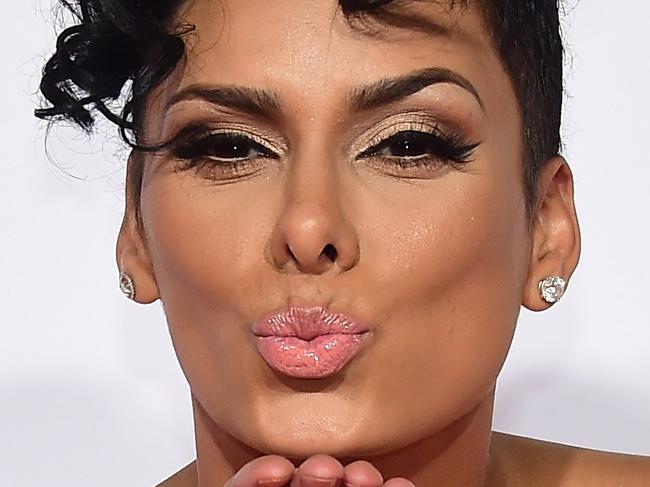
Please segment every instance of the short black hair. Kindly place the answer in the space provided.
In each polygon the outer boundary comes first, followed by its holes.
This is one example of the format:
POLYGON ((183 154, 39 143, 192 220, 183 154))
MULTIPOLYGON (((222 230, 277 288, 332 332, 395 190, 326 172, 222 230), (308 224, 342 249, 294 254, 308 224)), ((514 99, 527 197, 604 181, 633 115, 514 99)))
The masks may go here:
MULTIPOLYGON (((174 24, 174 16, 182 2, 176 0, 59 0, 77 19, 76 24, 62 31, 58 38, 55 52, 44 66, 40 89, 49 106, 35 110, 36 116, 48 120, 68 119, 89 132, 94 125, 94 111, 98 111, 118 126, 124 140, 136 149, 141 148, 139 129, 147 94, 169 75, 183 58, 186 50, 184 36, 192 31, 193 26, 174 24), (132 84, 120 114, 112 112, 106 104, 118 100, 129 80, 132 84)), ((561 143, 560 130, 563 95, 563 47, 559 16, 560 7, 559 0, 448 0, 449 5, 466 7, 475 1, 482 12, 494 46, 512 83, 519 105, 523 128, 522 139, 526 202, 530 214, 536 202, 536 189, 539 172, 545 162, 559 153, 561 143)), ((383 22, 394 21, 408 27, 409 15, 399 11, 410 0, 339 0, 340 7, 348 20, 373 19, 383 22)), ((417 19, 411 16, 414 26, 417 19)))

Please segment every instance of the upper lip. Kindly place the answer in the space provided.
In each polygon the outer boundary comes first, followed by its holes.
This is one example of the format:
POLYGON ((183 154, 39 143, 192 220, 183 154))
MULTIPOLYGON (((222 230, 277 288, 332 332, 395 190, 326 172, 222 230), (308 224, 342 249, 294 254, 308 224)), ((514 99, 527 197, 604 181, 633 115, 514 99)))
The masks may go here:
POLYGON ((311 340, 319 336, 333 334, 361 334, 369 331, 369 327, 357 320, 345 314, 333 312, 322 306, 308 308, 300 307, 292 307, 287 310, 268 314, 259 318, 252 326, 252 333, 259 337, 297 337, 303 340, 311 340))

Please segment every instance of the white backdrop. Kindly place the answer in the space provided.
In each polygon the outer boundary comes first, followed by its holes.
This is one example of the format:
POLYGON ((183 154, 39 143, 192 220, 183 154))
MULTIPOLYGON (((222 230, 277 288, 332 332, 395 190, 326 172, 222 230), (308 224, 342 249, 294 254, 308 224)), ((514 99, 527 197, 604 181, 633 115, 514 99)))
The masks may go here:
MULTIPOLYGON (((122 210, 122 156, 117 143, 98 137, 91 143, 71 130, 58 130, 49 142, 53 159, 83 180, 66 177, 45 158, 42 126, 32 117, 39 67, 53 42, 48 0, 29 0, 4 5, 0 42, 2 73, 0 80, 0 222, 0 477, 6 486, 151 486, 194 458, 189 393, 171 348, 160 305, 137 306, 124 299, 117 288, 114 247, 122 210)), ((514 345, 499 383, 495 429, 601 449, 650 455, 650 262, 647 249, 650 238, 650 162, 647 156, 650 64, 647 60, 649 4, 636 0, 582 0, 566 17, 565 28, 572 63, 566 74, 568 89, 564 130, 566 150, 576 176, 578 207, 584 238, 583 258, 564 301, 549 312, 536 315, 523 311, 514 345)))

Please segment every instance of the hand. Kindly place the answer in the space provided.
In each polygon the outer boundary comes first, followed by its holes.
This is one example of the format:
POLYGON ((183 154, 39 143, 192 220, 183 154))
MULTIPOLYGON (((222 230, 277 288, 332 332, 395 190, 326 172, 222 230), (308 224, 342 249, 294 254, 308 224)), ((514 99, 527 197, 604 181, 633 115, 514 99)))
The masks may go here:
POLYGON ((380 472, 372 465, 365 461, 356 461, 344 467, 340 462, 331 456, 323 455, 314 455, 306 460, 296 469, 290 461, 280 456, 266 456, 255 459, 244 466, 223 487, 414 487, 414 483, 402 478, 394 478, 384 482, 380 472))

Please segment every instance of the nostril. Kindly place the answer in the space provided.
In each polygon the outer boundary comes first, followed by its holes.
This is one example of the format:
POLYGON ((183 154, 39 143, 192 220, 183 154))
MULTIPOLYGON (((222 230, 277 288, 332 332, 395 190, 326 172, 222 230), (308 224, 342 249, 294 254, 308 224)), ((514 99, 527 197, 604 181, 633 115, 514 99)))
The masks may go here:
POLYGON ((285 245, 285 251, 288 257, 292 260, 297 261, 297 257, 289 245, 285 245))
POLYGON ((338 254, 336 249, 333 245, 329 244, 327 245, 326 245, 322 252, 322 255, 325 255, 331 262, 335 262, 337 258, 337 254, 338 254))

